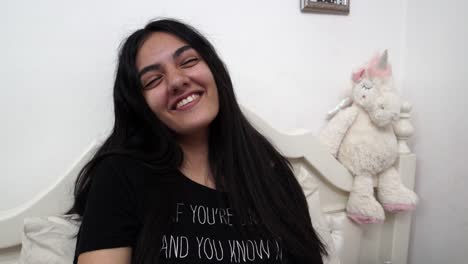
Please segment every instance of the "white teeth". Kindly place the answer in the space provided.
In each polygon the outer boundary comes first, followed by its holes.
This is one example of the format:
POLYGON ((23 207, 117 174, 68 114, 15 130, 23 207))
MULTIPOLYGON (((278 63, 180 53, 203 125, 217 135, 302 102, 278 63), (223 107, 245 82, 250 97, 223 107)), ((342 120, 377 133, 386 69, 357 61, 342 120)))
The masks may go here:
POLYGON ((191 102, 200 96, 197 94, 193 94, 191 95, 186 98, 182 100, 177 103, 176 108, 179 108, 191 102))

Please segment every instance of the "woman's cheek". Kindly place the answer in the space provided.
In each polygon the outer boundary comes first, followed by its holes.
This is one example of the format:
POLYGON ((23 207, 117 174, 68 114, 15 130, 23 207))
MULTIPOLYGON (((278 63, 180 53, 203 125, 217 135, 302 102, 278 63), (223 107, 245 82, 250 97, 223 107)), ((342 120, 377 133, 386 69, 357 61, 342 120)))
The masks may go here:
POLYGON ((150 109, 157 115, 163 105, 161 95, 157 93, 153 90, 149 90, 151 91, 147 91, 144 95, 145 100, 150 109))

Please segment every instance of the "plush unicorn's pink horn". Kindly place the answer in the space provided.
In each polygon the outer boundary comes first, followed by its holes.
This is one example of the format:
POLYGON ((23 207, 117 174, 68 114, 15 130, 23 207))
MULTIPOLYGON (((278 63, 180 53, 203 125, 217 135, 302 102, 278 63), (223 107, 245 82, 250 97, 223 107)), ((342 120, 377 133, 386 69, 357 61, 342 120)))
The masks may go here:
POLYGON ((368 66, 368 72, 369 76, 382 78, 389 77, 392 75, 392 71, 391 67, 388 63, 388 53, 386 49, 383 54, 381 56, 377 56, 373 58, 370 62, 368 66))
POLYGON ((388 52, 386 49, 380 58, 379 62, 377 66, 378 70, 379 69, 385 70, 387 68, 388 64, 388 52))

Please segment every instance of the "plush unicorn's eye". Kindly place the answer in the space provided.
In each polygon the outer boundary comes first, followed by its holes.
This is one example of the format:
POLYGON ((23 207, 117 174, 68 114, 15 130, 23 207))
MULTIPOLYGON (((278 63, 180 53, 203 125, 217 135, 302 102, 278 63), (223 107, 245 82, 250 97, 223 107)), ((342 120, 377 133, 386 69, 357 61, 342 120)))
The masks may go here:
POLYGON ((371 81, 367 81, 367 80, 362 83, 362 88, 365 89, 369 90, 369 89, 373 88, 373 83, 371 81))

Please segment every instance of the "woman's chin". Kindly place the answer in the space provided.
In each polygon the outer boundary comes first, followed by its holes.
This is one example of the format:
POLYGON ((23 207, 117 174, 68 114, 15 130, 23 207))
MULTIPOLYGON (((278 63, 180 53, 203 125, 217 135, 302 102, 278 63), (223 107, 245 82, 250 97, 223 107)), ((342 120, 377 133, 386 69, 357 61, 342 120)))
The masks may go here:
POLYGON ((187 112, 181 112, 170 116, 168 121, 168 125, 171 129, 174 132, 178 135, 184 137, 193 135, 196 136, 207 132, 210 125, 216 117, 218 113, 218 109, 217 105, 204 105, 202 104, 187 112))
POLYGON ((197 136, 202 135, 208 132, 208 129, 211 122, 211 118, 210 120, 198 120, 198 122, 188 123, 183 126, 180 127, 175 130, 178 135, 183 137, 190 136, 197 136))

